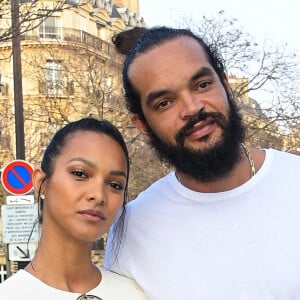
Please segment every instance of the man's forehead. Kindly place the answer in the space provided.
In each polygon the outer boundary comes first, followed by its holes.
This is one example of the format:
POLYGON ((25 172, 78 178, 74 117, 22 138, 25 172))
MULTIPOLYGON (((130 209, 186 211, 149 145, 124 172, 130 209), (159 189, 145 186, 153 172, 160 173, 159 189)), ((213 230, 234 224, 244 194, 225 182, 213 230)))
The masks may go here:
POLYGON ((181 48, 186 49, 193 48, 204 51, 203 47, 200 44, 197 40, 189 36, 187 36, 181 35, 183 36, 178 36, 167 39, 162 41, 157 44, 153 44, 153 46, 151 46, 143 52, 139 53, 137 57, 135 58, 146 56, 150 54, 157 53, 161 54, 166 52, 162 51, 165 49, 172 49, 176 50, 177 48, 181 48))
POLYGON ((173 59, 174 63, 177 61, 177 57, 185 55, 189 56, 189 57, 193 56, 201 58, 207 62, 207 56, 205 50, 199 42, 191 37, 187 36, 181 36, 179 37, 175 37, 171 39, 166 40, 158 44, 154 45, 150 48, 139 54, 134 58, 130 65, 128 69, 129 77, 132 70, 135 72, 139 70, 141 71, 145 71, 144 67, 144 63, 150 60, 153 65, 159 67, 159 62, 165 62, 173 59))

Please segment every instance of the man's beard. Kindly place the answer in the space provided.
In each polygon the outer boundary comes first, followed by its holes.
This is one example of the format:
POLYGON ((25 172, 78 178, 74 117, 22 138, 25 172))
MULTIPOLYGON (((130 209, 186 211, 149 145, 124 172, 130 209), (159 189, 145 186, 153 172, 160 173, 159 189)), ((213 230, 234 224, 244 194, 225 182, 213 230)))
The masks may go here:
MULTIPOLYGON (((158 136, 150 127, 148 123, 146 125, 148 129, 150 144, 156 151, 160 159, 174 166, 177 171, 185 173, 197 181, 210 182, 223 177, 230 172, 241 158, 240 144, 242 143, 245 137, 245 129, 242 123, 242 119, 238 111, 236 104, 232 98, 227 94, 230 109, 228 119, 228 121, 223 114, 216 112, 204 112, 200 111, 197 115, 190 119, 183 128, 179 130, 175 137, 176 141, 176 146, 161 140, 158 136), (220 140, 210 147, 208 143, 204 150, 196 150, 184 145, 185 133, 197 123, 208 118, 212 118, 221 129, 222 133, 220 140)), ((208 140, 208 136, 198 139, 202 141, 208 140)))

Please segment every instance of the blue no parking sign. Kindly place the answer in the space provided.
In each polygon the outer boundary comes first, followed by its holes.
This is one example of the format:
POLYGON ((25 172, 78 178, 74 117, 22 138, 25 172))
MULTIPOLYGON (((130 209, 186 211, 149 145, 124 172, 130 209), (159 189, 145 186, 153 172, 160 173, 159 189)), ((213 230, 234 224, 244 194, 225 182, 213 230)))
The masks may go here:
POLYGON ((14 160, 9 163, 3 168, 1 176, 1 181, 3 186, 6 191, 14 195, 22 195, 27 193, 31 191, 33 186, 32 179, 33 167, 27 162, 23 160, 14 160))

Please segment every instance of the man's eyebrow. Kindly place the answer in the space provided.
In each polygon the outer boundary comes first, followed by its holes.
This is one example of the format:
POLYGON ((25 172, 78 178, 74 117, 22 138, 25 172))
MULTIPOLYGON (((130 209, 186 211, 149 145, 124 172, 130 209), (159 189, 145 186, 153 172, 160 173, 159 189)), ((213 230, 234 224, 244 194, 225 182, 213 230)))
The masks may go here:
POLYGON ((206 76, 212 76, 214 74, 212 70, 210 69, 212 68, 207 67, 203 67, 201 68, 192 76, 190 80, 191 82, 201 77, 206 76))
POLYGON ((151 92, 147 95, 146 100, 146 104, 147 106, 151 105, 152 102, 156 99, 169 93, 170 93, 170 90, 166 90, 168 89, 164 90, 163 90, 151 92))
MULTIPOLYGON (((152 102, 158 98, 165 95, 169 93, 171 93, 171 91, 167 89, 163 90, 155 91, 149 93, 146 98, 146 104, 147 106, 151 105, 152 102)), ((211 68, 207 67, 202 67, 191 77, 189 81, 192 82, 195 80, 204 76, 213 76, 214 73, 211 68)))

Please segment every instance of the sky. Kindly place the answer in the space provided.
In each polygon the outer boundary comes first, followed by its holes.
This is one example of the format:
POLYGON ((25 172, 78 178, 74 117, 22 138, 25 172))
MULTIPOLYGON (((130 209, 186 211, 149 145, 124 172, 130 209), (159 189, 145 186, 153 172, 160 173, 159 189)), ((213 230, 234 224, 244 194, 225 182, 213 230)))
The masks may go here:
POLYGON ((287 43, 287 50, 297 53, 300 57, 300 19, 299 15, 300 9, 300 2, 297 0, 255 0, 246 1, 240 0, 205 0, 207 1, 195 0, 140 0, 140 14, 146 22, 147 26, 162 25, 176 26, 176 19, 185 16, 192 16, 194 20, 203 16, 216 16, 220 10, 224 10, 226 16, 236 18, 241 27, 259 41, 267 38, 278 45, 283 45, 287 43))
MULTIPOLYGON (((254 40, 260 44, 265 40, 275 46, 281 48, 283 45, 286 53, 292 54, 296 54, 296 61, 300 69, 300 0, 250 0, 246 1, 240 0, 208 0, 204 1, 198 0, 139 0, 140 8, 140 15, 144 18, 145 22, 148 27, 159 25, 175 26, 178 25, 177 20, 181 18, 192 18, 193 22, 204 15, 207 17, 217 17, 218 11, 225 10, 225 17, 237 19, 236 25, 255 39, 254 40)), ((250 92, 250 96, 261 102, 271 98, 269 92, 265 93, 261 90, 250 92)))

